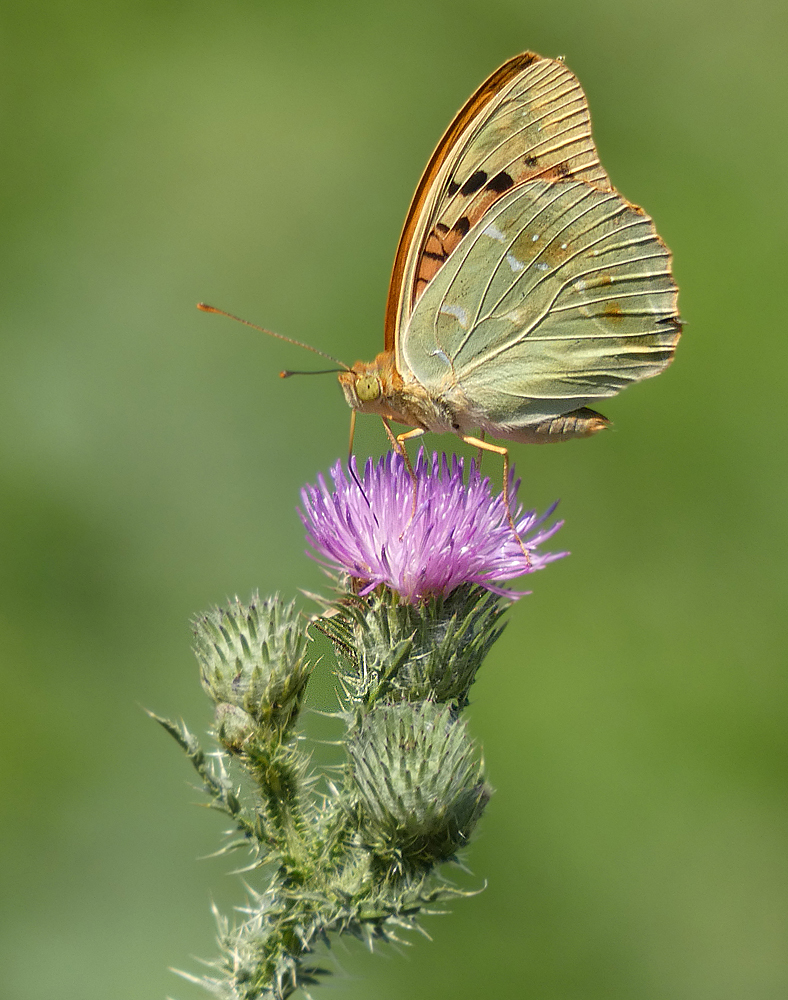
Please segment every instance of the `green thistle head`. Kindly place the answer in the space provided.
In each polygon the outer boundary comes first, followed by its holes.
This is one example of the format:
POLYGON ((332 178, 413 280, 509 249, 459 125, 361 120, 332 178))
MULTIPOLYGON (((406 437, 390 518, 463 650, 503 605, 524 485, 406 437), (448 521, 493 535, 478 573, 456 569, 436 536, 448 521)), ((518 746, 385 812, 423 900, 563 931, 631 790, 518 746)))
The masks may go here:
POLYGON ((262 601, 255 594, 247 607, 236 598, 227 608, 214 608, 194 620, 195 652, 201 666, 201 678, 204 689, 217 705, 216 723, 218 736, 229 749, 238 749, 248 735, 261 729, 281 739, 295 722, 312 668, 306 654, 308 640, 304 633, 303 622, 293 603, 285 605, 278 596, 262 601))
POLYGON ((349 743, 350 770, 359 808, 361 835, 369 847, 393 873, 426 868, 450 859, 466 844, 492 792, 483 780, 483 766, 476 756, 464 722, 457 720, 449 705, 402 703, 377 707, 363 718, 361 725, 349 743))

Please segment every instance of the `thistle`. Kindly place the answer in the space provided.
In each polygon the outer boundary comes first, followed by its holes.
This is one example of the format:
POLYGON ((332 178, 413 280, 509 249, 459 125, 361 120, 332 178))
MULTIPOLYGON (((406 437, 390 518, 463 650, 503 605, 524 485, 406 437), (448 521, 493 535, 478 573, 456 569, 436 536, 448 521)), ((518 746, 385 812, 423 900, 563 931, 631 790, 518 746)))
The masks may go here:
POLYGON ((309 988, 331 971, 316 962, 316 950, 335 934, 352 934, 372 945, 399 939, 403 930, 419 930, 421 916, 448 900, 467 894, 449 883, 441 868, 458 860, 491 796, 479 753, 469 737, 462 713, 478 669, 504 627, 503 612, 524 592, 508 589, 505 581, 540 570, 565 553, 542 553, 539 547, 561 526, 520 508, 513 474, 507 492, 509 508, 471 461, 466 477, 462 460, 418 454, 414 482, 402 457, 393 453, 359 471, 333 466, 330 489, 322 477, 302 491, 302 518, 312 552, 336 577, 336 593, 323 601, 323 613, 309 621, 278 597, 215 608, 193 621, 202 685, 215 706, 213 736, 219 747, 208 756, 186 727, 158 718, 187 753, 213 805, 233 821, 225 850, 244 848, 253 853, 250 899, 234 922, 218 915, 220 954, 203 977, 186 976, 222 1000, 283 1000, 299 988, 309 988), (336 653, 338 712, 344 721, 346 759, 339 778, 315 775, 296 732, 315 658, 312 640, 316 630, 330 637, 336 653))

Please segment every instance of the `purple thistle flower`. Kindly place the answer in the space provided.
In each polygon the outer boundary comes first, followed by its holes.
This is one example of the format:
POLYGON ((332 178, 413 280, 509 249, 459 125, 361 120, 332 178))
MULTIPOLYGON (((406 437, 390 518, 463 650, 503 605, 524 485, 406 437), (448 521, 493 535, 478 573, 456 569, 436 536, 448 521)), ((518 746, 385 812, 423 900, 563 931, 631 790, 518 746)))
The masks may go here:
POLYGON ((464 483, 464 460, 434 453, 430 460, 421 448, 414 469, 418 485, 416 510, 413 514, 414 485, 402 456, 391 451, 376 463, 369 459, 360 478, 352 457, 352 474, 349 480, 339 460, 330 471, 333 492, 319 474, 317 486, 307 485, 301 492, 304 510, 300 512, 315 559, 362 582, 360 593, 364 596, 383 583, 411 604, 430 596, 445 595, 463 583, 475 583, 501 596, 519 597, 525 594, 499 586, 504 581, 540 569, 568 553, 539 553, 535 550, 561 527, 563 522, 540 528, 556 507, 555 503, 540 517, 533 511, 523 513, 516 496, 520 484, 511 469, 509 484, 509 507, 521 544, 512 530, 502 495, 492 495, 489 478, 482 478, 474 460, 470 462, 468 485, 464 483))

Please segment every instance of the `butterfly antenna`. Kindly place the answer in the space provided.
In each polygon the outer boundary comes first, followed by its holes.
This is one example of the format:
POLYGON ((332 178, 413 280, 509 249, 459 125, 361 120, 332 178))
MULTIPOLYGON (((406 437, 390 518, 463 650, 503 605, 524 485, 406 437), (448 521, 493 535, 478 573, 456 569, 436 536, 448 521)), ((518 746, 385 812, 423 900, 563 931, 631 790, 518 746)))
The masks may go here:
MULTIPOLYGON (((218 308, 202 303, 198 303, 197 308, 202 311, 221 315, 246 325, 258 331, 307 350, 319 355, 339 366, 339 370, 346 371, 351 370, 348 366, 328 353, 292 338, 270 330, 218 308)), ((283 372, 280 377, 288 377, 293 374, 309 374, 300 372, 283 372)))

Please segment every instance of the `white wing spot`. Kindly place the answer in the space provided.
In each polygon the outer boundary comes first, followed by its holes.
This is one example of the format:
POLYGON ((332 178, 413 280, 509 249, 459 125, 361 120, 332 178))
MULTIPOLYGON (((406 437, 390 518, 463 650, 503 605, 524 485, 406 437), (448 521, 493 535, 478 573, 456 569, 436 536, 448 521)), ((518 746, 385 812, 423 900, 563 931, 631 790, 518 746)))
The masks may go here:
POLYGON ((506 255, 506 259, 512 271, 516 273, 525 269, 525 264, 519 260, 513 255, 513 254, 509 253, 506 255))
POLYGON ((560 245, 560 249, 565 250, 566 250, 568 246, 569 245, 565 242, 560 245))
POLYGON ((468 329, 469 323, 469 319, 467 311, 462 307, 458 305, 453 305, 443 304, 438 312, 455 317, 464 329, 468 329))
POLYGON ((575 281, 573 286, 576 290, 580 291, 584 291, 588 285, 584 279, 579 279, 575 281))
POLYGON ((506 237, 504 233, 493 224, 490 224, 483 232, 483 234, 495 240, 502 242, 506 242, 506 237))
POLYGON ((524 310, 522 307, 516 308, 503 315, 501 318, 508 321, 513 324, 518 326, 527 322, 527 317, 524 310))
POLYGON ((540 237, 540 234, 536 234, 532 236, 532 242, 536 242, 540 237))
POLYGON ((541 271, 545 271, 549 270, 549 265, 547 262, 541 261, 535 264, 536 269, 541 271))

